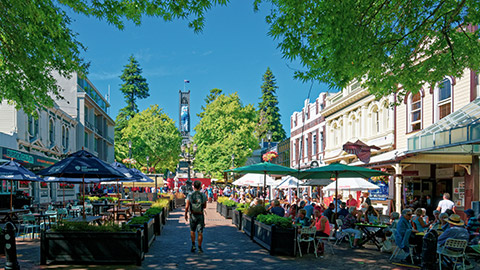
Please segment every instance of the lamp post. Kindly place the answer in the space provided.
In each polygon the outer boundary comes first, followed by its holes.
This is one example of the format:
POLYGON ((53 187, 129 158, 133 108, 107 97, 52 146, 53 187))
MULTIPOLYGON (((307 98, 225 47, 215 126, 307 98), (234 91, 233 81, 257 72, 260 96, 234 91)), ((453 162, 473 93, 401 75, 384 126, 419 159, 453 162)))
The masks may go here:
POLYGON ((190 142, 186 144, 182 144, 181 148, 182 152, 182 157, 187 159, 188 168, 187 171, 188 177, 186 183, 185 191, 186 195, 192 191, 191 171, 190 169, 191 163, 197 150, 197 145, 193 143, 193 148, 190 142))
MULTIPOLYGON (((231 156, 232 162, 232 170, 235 166, 234 165, 235 154, 233 152, 231 156)), ((234 172, 232 172, 232 181, 236 180, 235 179, 234 176, 234 172)))
MULTIPOLYGON (((269 130, 268 132, 267 130, 266 137, 268 141, 268 143, 267 152, 268 152, 270 148, 270 144, 272 137, 272 131, 269 130)), ((264 183, 263 192, 263 197, 265 201, 266 199, 266 177, 265 175, 264 183)))
POLYGON ((130 141, 128 142, 129 152, 129 158, 131 162, 132 154, 132 141, 130 141))
POLYGON ((266 135, 268 142, 268 148, 270 148, 270 144, 272 137, 272 131, 268 130, 270 131, 267 131, 266 135))

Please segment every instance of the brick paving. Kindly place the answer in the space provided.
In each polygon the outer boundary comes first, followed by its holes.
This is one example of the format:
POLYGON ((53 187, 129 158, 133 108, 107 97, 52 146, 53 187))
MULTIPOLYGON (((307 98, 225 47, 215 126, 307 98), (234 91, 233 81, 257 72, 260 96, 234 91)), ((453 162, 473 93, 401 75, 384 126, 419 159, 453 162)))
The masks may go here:
MULTIPOLYGON (((267 251, 252 241, 242 232, 216 212, 216 204, 208 204, 206 218, 206 225, 204 236, 203 254, 191 253, 190 249, 189 228, 183 217, 184 209, 177 209, 171 212, 161 236, 158 236, 150 250, 146 255, 141 267, 133 265, 91 265, 87 266, 77 265, 59 265, 39 266, 39 241, 20 241, 17 246, 20 264, 22 269, 156 269, 239 269, 243 270, 255 268, 264 269, 335 269, 339 270, 348 269, 408 269, 393 264, 388 261, 389 255, 377 251, 376 247, 367 245, 364 249, 351 250, 345 243, 335 247, 335 255, 331 255, 327 248, 324 258, 317 258, 312 254, 304 255, 304 257, 270 256, 267 251)), ((0 259, 0 267, 4 267, 5 259, 2 255, 0 259)))

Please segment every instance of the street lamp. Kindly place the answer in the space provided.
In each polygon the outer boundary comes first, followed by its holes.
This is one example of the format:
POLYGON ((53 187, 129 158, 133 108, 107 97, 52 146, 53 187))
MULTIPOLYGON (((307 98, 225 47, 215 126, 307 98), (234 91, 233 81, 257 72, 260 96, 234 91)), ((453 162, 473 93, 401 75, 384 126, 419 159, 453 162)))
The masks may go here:
POLYGON ((133 158, 132 157, 132 141, 130 141, 128 142, 129 152, 129 159, 133 158))
MULTIPOLYGON (((231 156, 232 162, 232 170, 235 166, 234 165, 235 154, 233 152, 231 156)), ((234 176, 234 172, 232 172, 232 181, 236 180, 235 179, 234 176)))
POLYGON ((268 148, 270 148, 270 144, 272 137, 272 131, 268 130, 270 131, 267 131, 266 135, 268 142, 268 148))
MULTIPOLYGON (((267 151, 269 151, 270 147, 270 143, 272 138, 272 131, 268 130, 270 131, 267 131, 266 135, 268 142, 268 147, 267 151)), ((263 194, 264 201, 266 198, 266 181, 264 181, 263 194)))

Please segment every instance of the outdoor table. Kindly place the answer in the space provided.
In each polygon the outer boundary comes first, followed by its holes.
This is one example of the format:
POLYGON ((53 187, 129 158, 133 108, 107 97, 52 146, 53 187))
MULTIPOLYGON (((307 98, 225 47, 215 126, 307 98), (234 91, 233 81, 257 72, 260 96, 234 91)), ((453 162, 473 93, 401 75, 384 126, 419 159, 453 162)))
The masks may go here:
POLYGON ((102 216, 86 216, 85 218, 81 217, 72 218, 68 219, 65 219, 65 221, 70 222, 82 222, 91 223, 95 222, 97 225, 101 225, 102 216))
POLYGON ((118 208, 119 207, 114 207, 112 208, 107 210, 107 211, 115 214, 116 215, 116 219, 119 220, 119 216, 122 215, 124 215, 126 220, 130 214, 130 208, 126 207, 122 207, 118 208))
POLYGON ((40 225, 43 220, 44 228, 45 231, 47 228, 47 224, 50 225, 51 223, 50 215, 49 214, 41 213, 34 213, 30 215, 32 215, 34 216, 38 225, 40 225))
POLYGON ((74 217, 75 217, 79 216, 81 209, 79 208, 70 208, 72 209, 68 209, 69 214, 70 214, 74 217))
POLYGON ((106 203, 94 202, 93 204, 92 202, 93 210, 93 215, 100 215, 100 212, 104 213, 107 209, 112 207, 116 205, 113 203, 106 203), (103 211, 100 211, 101 210, 103 211))
POLYGON ((365 243, 371 241, 377 246, 378 250, 380 250, 382 246, 378 241, 376 237, 381 235, 386 228, 388 228, 388 226, 387 225, 377 224, 359 223, 354 224, 366 235, 366 239, 362 242, 365 243), (378 230, 370 230, 367 228, 378 228, 378 230))
POLYGON ((0 222, 4 223, 8 221, 14 223, 14 220, 18 220, 19 219, 18 216, 19 213, 27 213, 30 211, 27 209, 12 209, 14 210, 7 209, 3 209, 5 210, 0 210, 0 215, 4 215, 6 217, 3 217, 0 221, 0 222))

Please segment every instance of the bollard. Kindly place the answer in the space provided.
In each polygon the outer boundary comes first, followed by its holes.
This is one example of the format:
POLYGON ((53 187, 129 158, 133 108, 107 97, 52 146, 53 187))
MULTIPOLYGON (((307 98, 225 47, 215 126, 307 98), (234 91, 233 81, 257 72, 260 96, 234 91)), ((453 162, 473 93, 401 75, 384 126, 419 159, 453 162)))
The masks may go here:
POLYGON ((5 269, 8 270, 18 270, 20 269, 17 258, 16 247, 16 239, 15 241, 16 230, 14 224, 10 222, 9 221, 6 225, 4 238, 5 236, 5 250, 6 262, 5 269))

